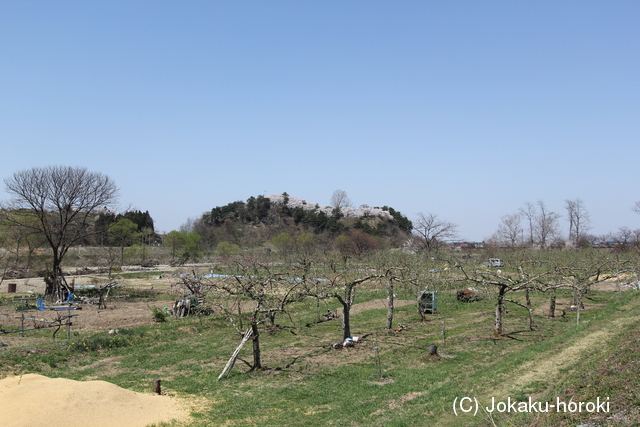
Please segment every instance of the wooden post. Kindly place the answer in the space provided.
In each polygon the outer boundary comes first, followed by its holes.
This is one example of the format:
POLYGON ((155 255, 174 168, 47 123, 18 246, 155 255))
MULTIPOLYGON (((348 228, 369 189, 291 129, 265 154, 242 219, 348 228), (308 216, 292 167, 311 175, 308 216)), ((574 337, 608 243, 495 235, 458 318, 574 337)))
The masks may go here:
POLYGON ((153 384, 153 392, 159 395, 161 394, 161 379, 154 379, 153 384))
POLYGON ((236 349, 227 363, 222 372, 217 379, 219 381, 222 377, 226 375, 228 377, 242 348, 251 336, 253 331, 251 327, 247 329, 247 330, 240 344, 236 349))
POLYGON ((429 346, 429 348, 428 352, 429 356, 438 356, 437 349, 437 345, 433 344, 429 346))

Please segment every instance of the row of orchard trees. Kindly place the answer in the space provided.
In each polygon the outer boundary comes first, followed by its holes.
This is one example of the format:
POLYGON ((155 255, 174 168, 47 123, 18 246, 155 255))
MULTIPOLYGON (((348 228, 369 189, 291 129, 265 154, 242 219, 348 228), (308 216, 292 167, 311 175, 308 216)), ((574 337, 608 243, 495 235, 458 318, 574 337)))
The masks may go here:
POLYGON ((613 283, 621 293, 624 288, 638 287, 638 271, 640 267, 640 259, 636 251, 618 252, 607 249, 595 249, 591 248, 583 250, 532 250, 510 251, 502 253, 506 267, 496 268, 482 266, 474 268, 460 264, 460 276, 453 280, 472 284, 492 297, 495 302, 495 309, 493 333, 502 336, 504 329, 503 317, 508 302, 527 309, 529 316, 529 327, 532 331, 536 327, 531 299, 533 293, 548 295, 548 317, 553 318, 556 314, 556 296, 559 289, 571 289, 571 305, 577 312, 577 323, 580 324, 580 313, 583 308, 584 298, 590 293, 592 286, 605 282, 613 283))
POLYGON ((253 369, 261 369, 260 334, 261 325, 274 325, 276 316, 290 316, 289 305, 310 299, 335 301, 341 308, 342 335, 344 340, 352 335, 351 312, 359 289, 365 286, 385 289, 387 298, 387 316, 380 322, 389 331, 393 326, 395 294, 401 289, 416 298, 423 289, 450 292, 472 285, 483 297, 492 301, 495 308, 492 333, 498 336, 505 334, 504 314, 509 303, 527 309, 529 326, 533 331, 536 327, 533 301, 548 300, 548 317, 553 318, 556 314, 556 292, 560 289, 570 289, 579 324, 584 297, 588 297, 592 286, 611 279, 622 289, 626 284, 637 286, 638 255, 633 253, 618 254, 608 250, 589 249, 581 251, 552 250, 544 251, 525 250, 504 252, 505 267, 499 269, 486 266, 480 262, 457 260, 448 250, 430 254, 383 250, 373 251, 360 258, 346 257, 338 251, 326 252, 298 252, 285 258, 278 254, 238 255, 225 260, 228 270, 226 275, 207 277, 190 276, 183 278, 189 289, 198 289, 224 313, 239 335, 245 335, 250 329, 253 342, 253 369))
POLYGON ((352 337, 351 312, 358 289, 366 285, 385 285, 389 306, 384 327, 391 329, 393 322, 394 283, 401 282, 410 287, 412 292, 417 295, 420 287, 424 287, 427 267, 419 257, 401 252, 381 251, 370 252, 364 257, 356 259, 337 251, 319 251, 308 248, 288 255, 259 252, 248 255, 237 255, 224 260, 230 273, 225 275, 189 276, 181 278, 186 289, 203 295, 228 317, 230 323, 241 337, 249 331, 253 342, 253 370, 262 369, 260 345, 260 325, 274 326, 277 314, 289 316, 289 305, 311 299, 318 301, 331 300, 340 304, 343 339, 352 337))

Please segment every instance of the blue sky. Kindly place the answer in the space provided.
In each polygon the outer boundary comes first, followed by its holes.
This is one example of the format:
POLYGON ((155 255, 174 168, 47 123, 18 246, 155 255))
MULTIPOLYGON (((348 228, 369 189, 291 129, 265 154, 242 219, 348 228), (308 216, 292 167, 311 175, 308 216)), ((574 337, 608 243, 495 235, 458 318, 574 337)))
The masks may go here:
POLYGON ((148 209, 159 231, 169 231, 215 207, 253 196, 284 192, 325 205, 336 189, 346 190, 355 205, 392 206, 413 220, 418 212, 431 212, 458 224, 463 238, 480 241, 494 234, 502 215, 514 213, 527 202, 544 201, 548 208, 564 216, 564 200, 581 198, 590 213, 594 234, 616 231, 620 227, 640 228, 640 217, 630 209, 640 197, 638 188, 640 149, 640 3, 633 1, 401 1, 198 1, 176 2, 150 1, 0 1, 0 138, 3 158, 2 177, 35 166, 60 165, 82 166, 111 176, 120 188, 120 208, 148 209))

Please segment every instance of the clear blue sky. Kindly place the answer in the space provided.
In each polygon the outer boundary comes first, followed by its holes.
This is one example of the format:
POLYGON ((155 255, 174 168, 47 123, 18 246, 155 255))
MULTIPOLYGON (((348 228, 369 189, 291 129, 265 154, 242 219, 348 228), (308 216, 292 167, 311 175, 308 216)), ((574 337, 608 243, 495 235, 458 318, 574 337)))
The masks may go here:
MULTIPOLYGON (((335 189, 345 189, 355 205, 392 206, 413 220, 418 212, 432 212, 459 225, 462 237, 480 241, 494 233, 502 215, 516 212, 525 202, 543 200, 550 209, 565 216, 564 200, 582 198, 591 215, 594 234, 616 231, 620 227, 640 228, 640 218, 630 207, 640 198, 638 165, 640 160, 640 2, 634 1, 240 1, 51 1, 5 0, 0 3, 0 138, 3 162, 2 179, 21 169, 52 165, 82 166, 111 176, 121 190, 120 206, 149 211, 159 231, 169 231, 215 207, 253 196, 282 192, 326 205, 335 189)), ((0 199, 8 198, 2 187, 0 199)))

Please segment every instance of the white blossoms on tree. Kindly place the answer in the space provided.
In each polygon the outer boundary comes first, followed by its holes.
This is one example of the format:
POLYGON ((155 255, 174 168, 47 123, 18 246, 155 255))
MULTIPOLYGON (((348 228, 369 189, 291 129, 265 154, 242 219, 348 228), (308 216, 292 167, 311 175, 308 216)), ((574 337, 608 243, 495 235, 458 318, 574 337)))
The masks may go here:
MULTIPOLYGON (((350 207, 341 207, 341 213, 346 217, 363 217, 367 216, 371 217, 375 216, 390 220, 393 219, 392 215, 387 211, 381 209, 366 206, 358 208, 350 207)), ((328 206, 321 206, 315 203, 310 203, 300 198, 292 196, 288 196, 286 206, 293 209, 301 207, 300 208, 311 211, 316 210, 323 212, 328 216, 332 215, 334 207, 328 206)), ((270 199, 271 203, 276 204, 284 205, 285 197, 280 194, 271 194, 268 198, 270 199)))

